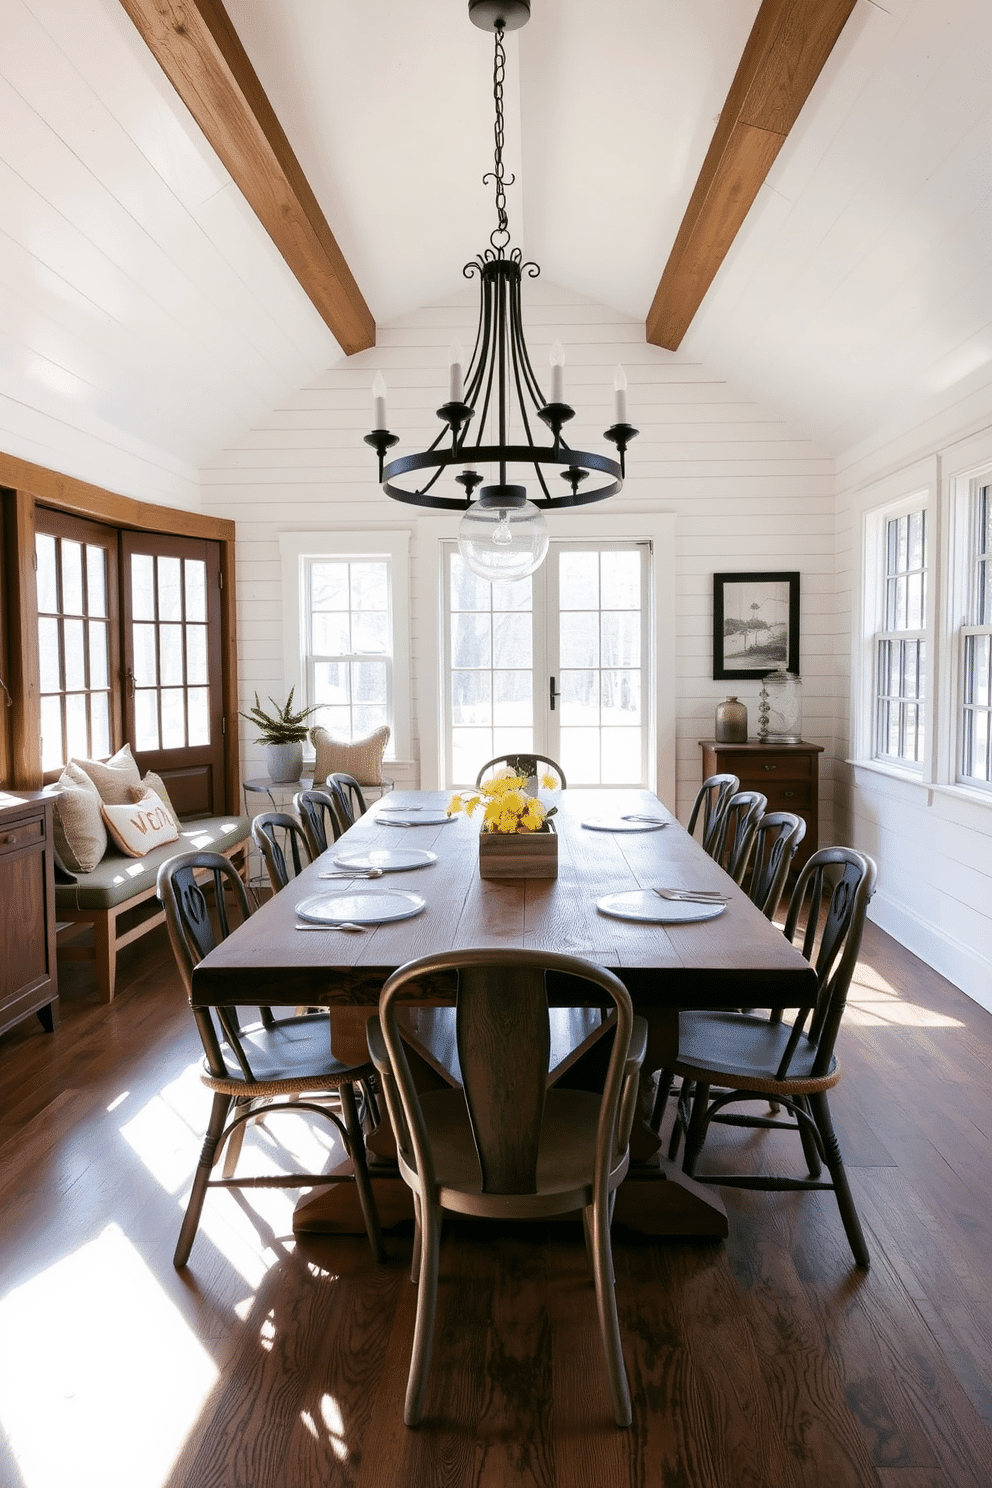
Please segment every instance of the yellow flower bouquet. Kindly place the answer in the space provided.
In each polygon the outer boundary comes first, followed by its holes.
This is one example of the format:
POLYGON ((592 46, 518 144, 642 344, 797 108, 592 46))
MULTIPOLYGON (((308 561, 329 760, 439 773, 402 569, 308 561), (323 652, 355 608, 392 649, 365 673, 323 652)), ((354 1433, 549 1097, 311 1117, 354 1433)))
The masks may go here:
MULTIPOLYGON (((478 794, 464 796, 457 793, 453 795, 447 809, 450 816, 464 810, 470 818, 481 805, 483 809, 482 832, 506 834, 541 831, 550 817, 556 813, 557 807, 526 793, 526 778, 506 770, 483 782, 478 794)), ((540 785, 549 792, 555 792, 558 782, 549 774, 541 777, 540 785)))

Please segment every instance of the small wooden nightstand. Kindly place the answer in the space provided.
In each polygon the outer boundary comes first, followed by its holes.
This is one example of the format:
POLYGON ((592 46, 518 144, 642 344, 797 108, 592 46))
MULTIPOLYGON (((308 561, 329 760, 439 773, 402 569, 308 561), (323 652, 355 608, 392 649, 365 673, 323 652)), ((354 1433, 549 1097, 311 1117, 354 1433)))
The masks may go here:
POLYGON ((726 743, 701 740, 703 780, 715 773, 732 773, 740 779, 741 789, 761 791, 767 798, 769 811, 790 810, 806 821, 806 834, 794 859, 794 871, 798 871, 818 847, 818 756, 823 747, 803 742, 791 744, 751 742, 745 743, 726 743))

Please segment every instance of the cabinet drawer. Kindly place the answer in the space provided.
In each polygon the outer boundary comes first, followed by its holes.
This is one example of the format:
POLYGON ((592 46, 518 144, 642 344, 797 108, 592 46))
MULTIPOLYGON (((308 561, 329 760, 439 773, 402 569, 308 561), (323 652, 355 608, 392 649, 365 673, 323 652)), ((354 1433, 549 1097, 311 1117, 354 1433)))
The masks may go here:
POLYGON ((796 753, 787 752, 763 754, 743 753, 736 754, 720 754, 720 770, 736 774, 744 785, 765 790, 765 783, 777 780, 811 780, 813 772, 813 759, 808 752, 796 753))
POLYGON ((43 815, 11 822, 0 823, 0 855, 12 852, 25 847, 45 842, 45 823, 43 815))
POLYGON ((769 811, 790 811, 802 814, 808 813, 813 807, 813 794, 810 782, 792 781, 772 781, 762 783, 760 788, 767 798, 769 811))

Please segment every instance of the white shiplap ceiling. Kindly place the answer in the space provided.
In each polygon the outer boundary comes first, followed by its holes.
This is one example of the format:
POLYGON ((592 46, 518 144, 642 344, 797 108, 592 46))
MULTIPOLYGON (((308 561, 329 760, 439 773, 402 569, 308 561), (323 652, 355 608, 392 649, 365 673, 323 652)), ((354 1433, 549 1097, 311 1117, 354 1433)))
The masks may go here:
MULTIPOLYGON (((115 0, 0 0, 0 392, 30 407, 64 408, 196 467, 338 358, 340 351, 115 0)), ((837 452, 977 373, 992 360, 992 125, 986 67, 992 51, 992 9, 987 0, 860 0, 679 352, 729 380, 837 452)), ((468 22, 464 0, 229 0, 227 9, 377 323, 384 324, 459 287, 461 265, 486 244, 494 219, 491 189, 480 181, 492 155, 491 40, 468 22)), ((509 195, 511 233, 549 280, 644 320, 759 3, 755 0, 534 0, 531 24, 508 39, 506 161, 518 180, 509 195)))

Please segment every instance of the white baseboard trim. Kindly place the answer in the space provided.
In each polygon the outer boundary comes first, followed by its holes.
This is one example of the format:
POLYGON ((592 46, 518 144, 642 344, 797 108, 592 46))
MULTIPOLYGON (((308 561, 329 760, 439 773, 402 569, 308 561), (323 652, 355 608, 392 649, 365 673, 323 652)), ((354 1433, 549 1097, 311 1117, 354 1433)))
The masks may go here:
POLYGON ((869 908, 869 918, 987 1011, 992 1012, 992 960, 977 953, 974 949, 939 931, 932 925, 882 893, 876 893, 869 908))

